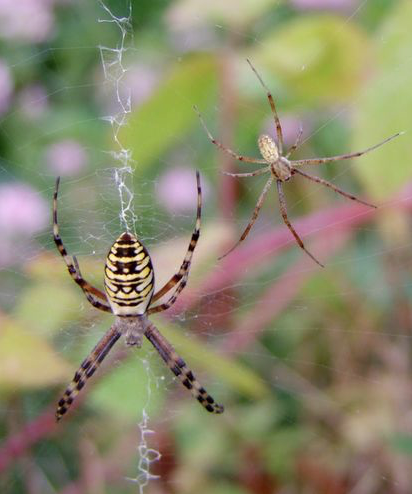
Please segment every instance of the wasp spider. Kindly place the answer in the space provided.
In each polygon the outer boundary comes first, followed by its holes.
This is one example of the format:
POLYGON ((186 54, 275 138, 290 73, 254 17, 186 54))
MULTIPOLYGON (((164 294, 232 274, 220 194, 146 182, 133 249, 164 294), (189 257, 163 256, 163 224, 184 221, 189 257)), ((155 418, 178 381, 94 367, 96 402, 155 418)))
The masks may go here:
POLYGON ((271 136, 261 135, 258 139, 258 146, 262 158, 249 157, 241 155, 226 147, 212 136, 196 106, 194 108, 206 133, 213 144, 237 160, 244 162, 265 165, 261 168, 251 173, 235 173, 223 172, 227 175, 235 177, 251 177, 268 173, 269 177, 257 202, 250 221, 236 244, 219 259, 221 259, 231 252, 247 237, 257 218, 265 198, 272 184, 276 182, 281 214, 284 222, 294 237, 300 248, 319 265, 323 266, 306 248, 300 237, 288 219, 286 202, 283 190, 283 183, 289 181, 293 175, 297 174, 307 179, 325 186, 347 198, 373 208, 377 207, 350 194, 345 192, 331 183, 318 177, 303 172, 300 167, 304 165, 315 165, 349 159, 361 156, 383 145, 401 134, 400 132, 373 146, 361 151, 331 157, 296 160, 289 160, 290 155, 298 148, 302 135, 302 128, 298 133, 295 143, 284 156, 283 151, 283 137, 281 124, 278 117, 273 96, 252 64, 247 60, 251 68, 266 91, 268 100, 273 114, 277 137, 277 144, 271 136))
POLYGON ((148 315, 164 311, 174 304, 187 282, 193 253, 200 235, 201 205, 201 189, 199 172, 196 173, 198 197, 196 223, 186 255, 178 272, 158 291, 154 294, 154 271, 149 253, 142 243, 132 234, 128 232, 122 233, 112 246, 106 259, 104 282, 105 293, 89 284, 82 276, 75 256, 69 256, 60 236, 57 218, 57 201, 59 185, 59 177, 56 182, 53 204, 53 233, 54 241, 67 266, 72 279, 80 286, 89 302, 98 309, 113 313, 116 317, 115 322, 80 366, 59 402, 56 414, 57 421, 65 414, 88 379, 92 376, 118 339, 124 334, 127 346, 141 347, 143 334, 149 340, 166 364, 207 411, 214 413, 222 413, 224 409, 207 392, 199 383, 184 361, 176 352, 172 346, 149 320, 148 315), (168 293, 169 297, 165 303, 153 304, 168 293))

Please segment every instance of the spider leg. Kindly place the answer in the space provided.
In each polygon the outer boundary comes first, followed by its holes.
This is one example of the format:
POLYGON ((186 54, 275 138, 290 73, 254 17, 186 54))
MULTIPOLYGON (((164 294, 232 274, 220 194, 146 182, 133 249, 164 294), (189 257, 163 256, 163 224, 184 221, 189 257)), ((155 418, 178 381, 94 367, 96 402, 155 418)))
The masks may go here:
POLYGON ((295 167, 305 165, 315 165, 343 160, 350 159, 361 156, 385 144, 395 138, 403 134, 403 132, 399 132, 391 136, 377 144, 368 148, 364 150, 347 154, 338 155, 330 157, 319 158, 296 160, 291 161, 292 166, 295 167))
POLYGON ((255 208, 253 212, 252 217, 248 224, 237 243, 228 251, 217 259, 220 260, 225 257, 230 253, 246 238, 254 224, 257 218, 264 201, 266 195, 273 182, 272 175, 266 183, 262 192, 256 204, 255 208))
POLYGON ((56 245, 67 266, 70 275, 75 282, 80 286, 89 302, 98 309, 108 312, 112 312, 109 304, 108 304, 106 295, 98 289, 94 287, 83 278, 81 274, 79 265, 74 255, 72 259, 68 254, 67 251, 60 236, 59 227, 57 217, 57 200, 59 187, 60 177, 57 177, 53 201, 53 238, 56 245))
POLYGON ((103 337, 98 343, 90 354, 83 362, 80 367, 76 372, 72 381, 64 393, 63 397, 59 400, 56 412, 56 419, 60 420, 63 415, 67 412, 77 395, 84 386, 87 380, 92 376, 115 343, 119 338, 121 334, 113 325, 112 327, 103 337))
MULTIPOLYGON (((151 302, 153 303, 158 300, 176 285, 190 270, 191 260, 199 238, 200 237, 201 217, 202 198, 201 193, 200 175, 198 171, 196 172, 197 190, 197 211, 195 227, 191 238, 187 252, 178 272, 170 278, 170 280, 156 293, 154 295, 151 302)), ((183 286, 180 291, 185 287, 183 286)))
POLYGON ((258 164, 267 164, 267 162, 263 159, 256 158, 243 156, 238 154, 232 150, 226 147, 220 142, 215 139, 210 132, 207 127, 197 107, 195 105, 193 108, 197 114, 204 129, 208 137, 213 144, 234 158, 239 161, 258 164))
POLYGON ((300 125, 297 137, 294 143, 285 156, 286 159, 288 159, 291 154, 297 149, 300 143, 303 132, 303 128, 301 124, 300 125))
POLYGON ((239 178, 252 177, 256 176, 261 175, 270 171, 270 166, 267 166, 267 167, 259 169, 253 172, 247 173, 234 173, 222 171, 221 173, 225 175, 239 178))
POLYGON ((281 214, 284 222, 290 231, 293 235, 300 248, 305 251, 307 255, 315 261, 319 266, 324 267, 324 265, 319 262, 305 247, 301 239, 290 222, 287 215, 287 211, 286 202, 281 181, 277 179, 277 187, 281 214))
POLYGON ((310 180, 323 185, 330 188, 336 192, 347 198, 358 202, 372 208, 377 208, 377 206, 362 200, 351 194, 345 192, 330 182, 325 180, 318 177, 313 176, 296 169, 297 170, 293 170, 293 173, 296 173, 310 180))
POLYGON ((166 364, 176 376, 180 379, 182 383, 192 394, 208 412, 219 414, 224 411, 224 406, 217 404, 214 400, 197 380, 182 358, 178 355, 170 343, 164 338, 153 324, 150 322, 145 332, 145 335, 152 344, 166 364))
POLYGON ((277 137, 278 142, 279 154, 282 155, 283 149, 283 137, 281 124, 278 116, 274 100, 272 95, 270 91, 264 82, 262 78, 253 65, 249 59, 246 59, 248 63, 260 82, 263 87, 267 93, 267 97, 269 101, 274 119, 276 127, 277 137))
POLYGON ((110 306, 106 303, 102 303, 102 301, 107 302, 106 295, 101 291, 90 284, 86 281, 84 279, 82 276, 77 258, 74 254, 72 257, 73 261, 78 277, 83 280, 84 284, 84 288, 82 288, 87 298, 91 304, 95 307, 107 312, 112 312, 110 306), (100 301, 96 299, 100 299, 100 301))
POLYGON ((186 272, 180 282, 176 287, 172 294, 166 302, 154 307, 150 306, 147 311, 147 315, 151 315, 151 314, 164 311, 170 308, 176 301, 178 297, 185 287, 188 279, 189 271, 186 272))

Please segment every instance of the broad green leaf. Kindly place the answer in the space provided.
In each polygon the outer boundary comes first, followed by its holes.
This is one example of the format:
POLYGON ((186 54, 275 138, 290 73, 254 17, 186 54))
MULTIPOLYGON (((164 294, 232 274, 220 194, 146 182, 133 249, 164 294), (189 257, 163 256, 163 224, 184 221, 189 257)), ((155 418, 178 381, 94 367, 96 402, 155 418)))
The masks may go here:
MULTIPOLYGON (((72 281, 64 262, 56 249, 50 252, 45 252, 32 260, 25 266, 25 270, 30 277, 38 281, 50 283, 58 281, 60 284, 75 287, 75 283, 72 281)), ((103 290, 103 274, 104 260, 97 256, 93 258, 78 256, 78 259, 82 273, 86 279, 97 287, 103 290)), ((80 287, 76 289, 81 293, 80 287)))
POLYGON ((71 376, 70 367, 55 352, 43 338, 23 328, 15 322, 2 318, 1 322, 0 337, 0 388, 6 391, 10 391, 22 388, 40 388, 56 384, 68 380, 71 376))
MULTIPOLYGON (((216 259, 231 239, 230 231, 227 223, 216 221, 210 221, 202 226, 201 239, 196 247, 195 260, 192 264, 188 285, 191 290, 201 282, 210 271, 215 263, 216 259)), ((184 256, 189 242, 190 234, 185 234, 184 236, 163 242, 152 249, 151 255, 156 274, 156 288, 160 288, 179 268, 184 256)))
POLYGON ((78 287, 78 293, 73 289, 67 285, 61 285, 54 282, 40 282, 30 286, 23 292, 14 312, 16 318, 20 324, 24 324, 34 329, 39 333, 46 335, 53 331, 57 330, 62 324, 74 318, 82 305, 88 304, 85 298, 81 299, 82 293, 78 287))
MULTIPOLYGON (((141 419, 143 410, 144 410, 150 415, 161 406, 164 396, 162 383, 159 387, 155 374, 148 366, 148 371, 140 358, 129 358, 127 361, 120 363, 118 367, 114 369, 98 382, 92 389, 90 395, 90 401, 96 408, 110 414, 114 414, 137 422, 141 419)), ((133 348, 129 350, 133 354, 133 348)), ((144 352, 139 356, 145 356, 144 352)))
MULTIPOLYGON (((189 465, 191 470, 198 470, 200 466, 204 466, 206 470, 213 467, 214 460, 212 456, 225 456, 227 445, 227 440, 222 440, 222 431, 227 425, 227 417, 224 415, 219 416, 208 414, 193 400, 193 404, 191 408, 187 408, 186 412, 177 416, 173 426, 177 436, 178 441, 177 448, 184 464, 189 465), (202 423, 201 427, 198 426, 202 423)), ((231 459, 233 462, 234 454, 231 459)))
POLYGON ((232 482, 219 480, 221 481, 216 482, 215 486, 205 488, 203 491, 204 494, 247 494, 251 491, 240 486, 234 485, 232 482))
POLYGON ((405 455, 412 456, 412 436, 410 435, 397 433, 392 436, 389 441, 393 449, 397 450, 396 451, 405 455))
MULTIPOLYGON (((371 80, 356 106, 356 120, 354 130, 353 149, 362 149, 400 131, 410 132, 412 128, 412 93, 410 83, 412 76, 412 65, 404 62, 412 52, 412 32, 410 25, 412 14, 412 2, 404 1, 391 13, 381 31, 377 33, 376 38, 378 65, 375 78, 371 80)), ((370 197, 378 202, 392 196, 412 177, 410 135, 406 134, 387 144, 375 151, 364 156, 354 169, 367 189, 370 197)))
POLYGON ((172 342, 178 352, 183 356, 190 367, 197 368, 201 368, 214 375, 221 381, 226 383, 229 387, 238 392, 254 399, 263 397, 270 392, 268 387, 256 373, 241 363, 226 356, 222 357, 216 352, 207 347, 203 342, 198 341, 193 337, 188 338, 183 331, 174 325, 167 325, 162 322, 158 322, 158 328, 167 339, 172 342))
POLYGON ((293 101, 307 105, 340 101, 350 98, 358 88, 364 73, 364 67, 368 60, 369 51, 367 38, 356 26, 336 16, 330 15, 308 15, 288 23, 281 29, 277 29, 259 42, 250 53, 250 57, 256 66, 272 73, 290 92, 293 101))
POLYGON ((152 96, 149 101, 145 102, 138 110, 131 115, 128 125, 124 127, 120 135, 120 140, 125 147, 131 149, 138 170, 142 170, 154 160, 158 158, 185 133, 196 123, 197 117, 193 109, 193 105, 198 105, 200 109, 205 107, 213 93, 216 81, 216 62, 213 57, 202 55, 188 58, 181 62, 152 96))
POLYGON ((245 406, 237 409, 237 421, 239 429, 239 434, 246 440, 251 437, 253 437, 257 440, 263 440, 267 438, 267 431, 272 429, 276 423, 284 413, 284 407, 280 400, 276 400, 275 396, 272 396, 267 399, 263 399, 257 400, 250 404, 250 406, 245 406))
POLYGON ((271 7, 274 9, 279 5, 279 0, 243 0, 240 8, 238 0, 228 0, 224 1, 218 0, 209 0, 207 3, 202 0, 178 0, 173 3, 168 13, 168 21, 179 29, 193 29, 205 26, 210 26, 210 23, 216 23, 234 27, 239 27, 248 24, 261 15, 271 7))
POLYGON ((314 439, 314 434, 311 430, 301 427, 285 427, 273 433, 266 439, 266 444, 264 445, 262 454, 266 468, 276 476, 286 476, 292 472, 295 466, 296 456, 297 452, 301 450, 303 445, 312 443, 314 439))

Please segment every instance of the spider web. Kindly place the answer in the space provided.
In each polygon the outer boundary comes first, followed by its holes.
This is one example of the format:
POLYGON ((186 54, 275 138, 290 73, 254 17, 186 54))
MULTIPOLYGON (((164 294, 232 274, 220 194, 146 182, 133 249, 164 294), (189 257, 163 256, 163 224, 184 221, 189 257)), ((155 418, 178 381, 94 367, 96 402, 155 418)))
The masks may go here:
POLYGON ((118 147, 118 151, 109 151, 109 153, 119 165, 114 168, 114 179, 119 191, 120 199, 120 220, 126 231, 134 230, 135 221, 132 186, 127 184, 131 181, 133 172, 131 150, 125 147, 120 140, 119 133, 127 123, 127 119, 131 111, 131 90, 123 82, 128 69, 124 65, 124 57, 128 46, 133 46, 133 32, 131 24, 132 16, 132 4, 129 5, 129 12, 127 17, 116 17, 103 2, 99 2, 108 17, 107 19, 99 19, 100 23, 114 24, 118 28, 120 35, 120 44, 115 47, 99 46, 100 55, 105 79, 113 88, 114 97, 117 108, 114 108, 115 113, 102 118, 109 122, 112 128, 114 141, 118 147))
MULTIPOLYGON (((65 97, 92 87, 111 103, 95 118, 112 129, 110 139, 98 149, 98 168, 73 178, 67 177, 62 181, 59 212, 61 225, 67 222, 62 234, 70 253, 76 254, 81 262, 104 258, 107 248, 119 232, 123 230, 136 232, 149 247, 167 247, 170 241, 190 236, 192 216, 191 211, 170 213, 154 207, 159 179, 151 175, 135 187, 133 172, 140 169, 129 147, 123 143, 121 136, 133 109, 131 91, 127 80, 133 57, 139 57, 146 47, 136 46, 133 37, 131 3, 114 9, 99 1, 101 12, 95 21, 102 33, 106 29, 113 31, 112 44, 100 45, 99 34, 94 35, 89 46, 50 47, 20 59, 9 58, 11 70, 23 69, 61 50, 99 52, 103 77, 92 82, 84 81, 80 84, 65 80, 59 81, 57 89, 20 104, 30 109, 53 97, 65 97), (93 194, 100 198, 99 209, 94 210, 93 194)), ((267 273, 249 271, 243 279, 231 280, 217 288, 202 287, 193 291, 203 301, 200 305, 172 316, 176 322, 196 326, 200 336, 213 341, 231 335, 229 330, 216 334, 214 323, 234 317, 240 321, 250 311, 263 312, 267 299, 255 300, 283 276, 278 264, 267 273)), ((136 380, 145 375, 146 406, 136 411, 140 438, 137 443, 136 474, 130 477, 139 492, 150 491, 150 484, 156 485, 156 475, 152 473, 160 459, 156 427, 151 423, 149 410, 153 390, 180 386, 169 377, 166 370, 153 368, 151 358, 140 354, 135 357, 143 371, 136 370, 136 380)), ((363 293, 376 300, 383 300, 389 289, 402 291, 410 285, 408 280, 394 278, 392 288, 378 281, 379 275, 361 267, 376 258, 406 253, 411 247, 410 239, 401 236, 391 244, 367 244, 361 249, 349 248, 339 252, 326 264, 329 272, 337 273, 342 264, 351 274, 351 279, 363 287, 363 293)), ((258 358, 262 367, 276 365, 275 387, 277 391, 312 395, 316 406, 339 408, 341 398, 313 390, 311 383, 296 372, 295 368, 320 366, 319 362, 290 354, 283 357, 281 363, 261 345, 256 345, 251 352, 246 345, 240 353, 246 361, 258 358)), ((36 140, 46 142, 58 132, 64 134, 65 129, 41 129, 17 142, 12 134, 6 134, 6 124, 14 115, 7 114, 0 123, 3 142, 18 149, 19 157, 14 163, 1 162, 0 169, 4 182, 17 180, 32 168, 24 151, 36 140)), ((301 314, 300 325, 290 326, 284 317, 275 329, 277 333, 303 334, 308 329, 304 323, 304 315, 326 300, 342 297, 357 298, 359 291, 356 285, 332 284, 330 294, 313 295, 306 293, 292 299, 287 312, 301 314)), ((316 122, 304 121, 311 130, 305 134, 303 146, 317 140, 318 136, 333 129, 336 124, 350 115, 367 96, 366 88, 316 122)), ((205 164, 203 168, 205 186, 217 160, 206 163, 202 156, 210 144, 199 139, 199 147, 193 148, 181 142, 182 154, 166 156, 162 165, 173 166, 181 157, 205 164)), ((15 253, 19 259, 32 261, 53 248, 49 238, 36 231, 24 246, 19 246, 15 253)), ((200 28, 196 40, 185 38, 185 32, 176 34, 177 42, 172 54, 161 53, 161 58, 169 57, 179 64, 189 49, 198 49, 207 37, 207 31, 200 28)), ((231 87, 219 86, 219 105, 201 108, 207 122, 226 122, 225 108, 231 104, 233 83, 231 87)), ((322 206, 322 201, 316 202, 320 189, 312 184, 287 198, 290 218, 300 216, 302 203, 313 200, 317 207, 322 206)), ((258 33, 245 35, 241 29, 230 28, 222 22, 208 20, 209 25, 221 32, 222 39, 236 38, 255 46, 266 43, 258 33)), ((274 197, 270 196, 249 238, 261 236, 272 228, 277 207, 274 197)), ((335 183, 352 185, 350 176, 361 163, 344 162, 331 169, 327 178, 335 183)), ((319 331, 326 331, 330 339, 360 331, 363 338, 373 336, 370 328, 360 329, 350 326, 337 326, 332 323, 327 329, 319 323, 319 331)), ((31 170, 41 196, 51 198, 50 177, 56 174, 45 168, 31 170)), ((340 379, 351 378, 361 386, 367 379, 360 369, 344 371, 336 363, 324 363, 325 368, 339 375, 340 379)), ((264 94, 255 80, 256 93, 263 103, 258 109, 253 103, 242 103, 241 115, 269 114, 264 94)), ((307 241, 315 255, 322 247, 322 240, 334 227, 329 224, 317 228, 307 241)), ((343 14, 342 26, 360 17, 370 1, 354 2, 343 14)), ((240 183, 246 198, 258 198, 262 181, 258 178, 240 183)), ((93 344, 103 327, 92 321, 80 327, 81 335, 93 344)), ((10 264, 0 270, 3 279, 24 282, 29 278, 10 264)), ((382 484, 393 492, 400 492, 404 482, 400 473, 398 478, 381 476, 382 484)), ((14 305, 16 294, 2 282, 0 294, 5 310, 14 305)), ((411 60, 406 55, 399 61, 398 69, 405 81, 411 81, 411 60)), ((73 326, 63 328, 62 353, 72 349, 73 326)), ((286 287, 298 276, 316 268, 310 265, 297 266, 297 271, 284 279, 286 287)), ((166 423, 179 413, 172 405, 155 425, 166 423)), ((412 337, 394 328, 387 336, 410 343, 412 337)), ((381 85, 387 85, 398 74, 382 73, 377 76, 381 85)), ((204 201, 206 216, 221 215, 208 204, 216 197, 210 192, 210 201, 204 201)), ((356 227, 360 236, 366 235, 377 226, 361 224, 356 227)), ((240 86, 249 86, 248 81, 254 78, 245 65, 240 86)), ((87 121, 77 117, 72 124, 87 133, 87 121)), ((218 380, 208 376, 208 388, 220 391, 218 380)), ((247 211, 236 228, 237 235, 249 219, 247 211)), ((277 93, 276 83, 263 73, 265 81, 277 93)), ((239 353, 232 345, 225 349, 228 357, 239 353)), ((301 66, 305 72, 312 63, 309 56, 301 66)), ((247 130, 253 125, 243 118, 240 126, 247 130)), ((92 273, 89 280, 99 286, 100 278, 92 273)), ((386 384, 380 375, 371 385, 386 384)), ((80 312, 87 311, 87 302, 80 302, 80 312)), ((371 459, 370 470, 379 465, 378 460, 371 459)), ((360 481, 353 493, 364 492, 360 481)), ((246 334, 249 338, 255 330, 252 324, 246 334)), ((394 207, 400 206, 403 200, 392 200, 394 207)), ((254 205, 252 199, 247 199, 250 213, 254 205)), ((403 126, 396 130, 410 131, 410 127, 403 126)), ((294 260, 300 258, 300 252, 292 254, 294 260)), ((44 397, 44 406, 49 402, 49 397, 44 397)), ((137 3, 134 15, 139 16, 137 3)), ((199 18, 205 15, 201 8, 199 18)), ((238 142, 236 150, 244 145, 238 142)), ((12 411, 19 412, 17 404, 12 411)))
MULTIPOLYGON (((102 66, 106 82, 112 87, 115 103, 114 112, 102 118, 111 125, 114 142, 118 149, 114 151, 109 151, 109 155, 114 159, 113 176, 119 194, 120 204, 119 216, 121 224, 127 232, 132 231, 136 235, 136 220, 133 187, 133 168, 132 151, 123 145, 120 135, 122 128, 127 125, 129 116, 132 110, 131 91, 124 79, 128 70, 125 65, 124 58, 129 48, 134 47, 134 41, 132 23, 132 5, 130 1, 127 16, 116 17, 103 1, 98 0, 106 15, 105 19, 99 19, 99 23, 106 23, 114 25, 119 32, 120 40, 116 47, 99 46, 102 66)), ((161 456, 160 452, 150 447, 150 440, 155 431, 149 428, 149 415, 147 409, 150 402, 152 382, 149 362, 143 358, 143 364, 147 377, 147 402, 142 411, 142 418, 138 425, 140 433, 140 442, 137 449, 139 457, 136 476, 127 480, 136 483, 141 494, 152 479, 160 478, 150 472, 152 464, 160 460, 161 456)))

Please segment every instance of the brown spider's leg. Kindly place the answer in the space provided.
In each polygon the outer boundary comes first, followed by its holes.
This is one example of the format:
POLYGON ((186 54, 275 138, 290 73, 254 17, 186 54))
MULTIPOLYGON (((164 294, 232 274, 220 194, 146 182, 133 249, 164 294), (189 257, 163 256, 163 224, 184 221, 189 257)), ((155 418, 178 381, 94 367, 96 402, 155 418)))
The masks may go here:
POLYGON ((325 180, 315 176, 313 176, 296 169, 297 170, 293 170, 293 173, 297 173, 310 180, 323 185, 330 188, 336 192, 347 198, 358 202, 372 208, 377 208, 377 206, 367 202, 351 194, 345 192, 331 183, 325 180))
POLYGON ((60 236, 57 215, 57 201, 60 178, 59 176, 56 180, 55 190, 53 198, 53 239, 59 251, 65 262, 70 275, 75 282, 79 285, 85 294, 89 302, 95 307, 103 311, 112 312, 109 304, 108 304, 106 295, 98 289, 94 287, 83 278, 81 274, 77 260, 73 255, 73 261, 68 254, 66 249, 60 236), (101 301, 95 299, 97 298, 101 301))
POLYGON ((403 134, 403 132, 399 132, 391 136, 379 143, 364 150, 352 153, 333 156, 332 157, 316 158, 310 159, 296 160, 290 161, 293 167, 305 165, 315 165, 342 160, 350 159, 361 156, 381 146, 395 138, 403 134))
POLYGON ((115 343, 120 338, 121 334, 113 325, 98 343, 88 357, 83 362, 80 367, 76 372, 72 381, 66 390, 62 398, 59 400, 56 412, 56 419, 60 420, 63 415, 67 412, 77 395, 84 386, 87 380, 92 376, 115 343))
POLYGON ((319 262, 305 247, 301 239, 293 227, 288 218, 287 213, 286 202, 281 181, 277 179, 277 187, 281 214, 285 224, 293 235, 300 248, 305 251, 307 255, 315 261, 319 266, 324 267, 324 265, 319 262))
POLYGON ((201 190, 200 175, 198 171, 196 171, 197 191, 197 211, 195 227, 191 238, 187 252, 178 272, 170 278, 170 280, 156 293, 154 295, 151 301, 152 304, 157 301, 178 283, 190 269, 191 261, 193 254, 200 236, 201 218, 201 213, 202 201, 201 190))
POLYGON ((221 173, 225 175, 239 178, 252 177, 264 174, 270 171, 270 166, 248 173, 234 173, 222 171, 221 173))
POLYGON ((273 182, 272 175, 266 183, 262 192, 257 202, 250 221, 241 236, 237 243, 228 251, 217 259, 220 260, 227 256, 230 253, 246 238, 254 224, 258 216, 260 210, 262 206, 266 195, 273 182))
POLYGON ((256 158, 243 156, 238 154, 232 150, 226 147, 221 143, 214 138, 208 129, 197 107, 195 105, 193 108, 197 114, 204 129, 208 137, 213 144, 234 158, 239 161, 258 164, 267 164, 267 162, 263 159, 256 158))
POLYGON ((286 159, 288 159, 291 154, 297 149, 300 143, 301 138, 303 133, 303 128, 301 124, 300 125, 297 137, 294 143, 285 156, 286 159))
POLYGON ((282 155, 283 151, 283 137, 281 124, 278 116, 274 100, 272 95, 270 91, 264 82, 262 78, 248 58, 247 61, 253 71, 259 80, 261 84, 267 93, 267 97, 269 101, 274 118, 276 127, 277 137, 278 142, 279 154, 282 155))
POLYGON ((224 407, 216 402, 200 384, 195 377, 184 361, 176 352, 172 346, 160 333, 152 323, 148 323, 148 326, 145 332, 145 335, 152 344, 166 364, 176 376, 180 379, 182 383, 192 394, 208 412, 219 414, 224 411, 224 407))

